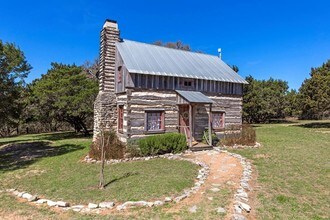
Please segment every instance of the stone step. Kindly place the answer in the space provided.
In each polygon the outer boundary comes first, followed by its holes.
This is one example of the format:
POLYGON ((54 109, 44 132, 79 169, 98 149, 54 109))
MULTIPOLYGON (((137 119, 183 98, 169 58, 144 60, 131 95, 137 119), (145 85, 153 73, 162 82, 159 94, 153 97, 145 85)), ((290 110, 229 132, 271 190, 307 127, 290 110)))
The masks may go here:
POLYGON ((209 150, 213 150, 213 147, 211 146, 199 146, 201 147, 197 146, 193 146, 195 147, 191 147, 190 150, 194 152, 199 151, 209 150))

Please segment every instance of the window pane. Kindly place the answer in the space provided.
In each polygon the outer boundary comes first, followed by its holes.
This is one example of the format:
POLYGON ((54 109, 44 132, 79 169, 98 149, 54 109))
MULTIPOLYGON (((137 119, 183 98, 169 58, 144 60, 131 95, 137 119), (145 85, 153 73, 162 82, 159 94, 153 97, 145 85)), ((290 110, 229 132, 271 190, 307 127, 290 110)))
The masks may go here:
POLYGON ((223 114, 224 113, 212 113, 212 124, 213 128, 222 128, 224 127, 223 114))
POLYGON ((157 130, 161 130, 162 126, 162 112, 148 112, 147 115, 147 129, 148 131, 157 130))

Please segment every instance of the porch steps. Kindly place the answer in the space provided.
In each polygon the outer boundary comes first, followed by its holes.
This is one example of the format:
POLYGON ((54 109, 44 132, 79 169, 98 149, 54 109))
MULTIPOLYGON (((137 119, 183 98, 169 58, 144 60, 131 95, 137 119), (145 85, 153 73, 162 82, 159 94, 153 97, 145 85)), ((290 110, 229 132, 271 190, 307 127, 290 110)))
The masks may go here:
POLYGON ((197 151, 212 150, 213 148, 214 147, 207 145, 209 144, 199 143, 194 145, 190 148, 189 149, 194 152, 197 151))

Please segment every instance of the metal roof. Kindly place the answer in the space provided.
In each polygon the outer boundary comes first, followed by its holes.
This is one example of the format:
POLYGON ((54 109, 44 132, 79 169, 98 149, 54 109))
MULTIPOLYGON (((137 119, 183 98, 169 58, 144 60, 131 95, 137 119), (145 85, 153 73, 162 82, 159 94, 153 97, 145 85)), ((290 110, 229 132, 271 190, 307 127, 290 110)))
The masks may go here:
POLYGON ((212 100, 206 96, 202 93, 197 91, 191 91, 175 90, 179 95, 190 103, 205 103, 205 104, 209 103, 213 103, 213 100, 212 100))
POLYGON ((116 43, 117 48, 129 72, 136 73, 154 75, 170 76, 191 78, 238 83, 248 83, 218 57, 211 55, 175 49, 127 40, 124 40, 116 43))

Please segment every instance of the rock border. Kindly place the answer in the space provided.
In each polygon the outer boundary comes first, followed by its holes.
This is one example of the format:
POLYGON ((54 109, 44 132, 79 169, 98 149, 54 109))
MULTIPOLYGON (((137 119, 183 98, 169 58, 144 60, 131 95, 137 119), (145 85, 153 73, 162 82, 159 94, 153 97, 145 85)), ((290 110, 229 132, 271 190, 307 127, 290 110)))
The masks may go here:
POLYGON ((228 146, 224 145, 219 148, 223 150, 228 149, 249 149, 258 148, 262 146, 260 143, 256 142, 256 144, 254 145, 238 145, 236 144, 232 146, 228 146))
MULTIPOLYGON (((196 164, 202 168, 198 172, 197 180, 194 185, 194 186, 188 189, 185 189, 183 193, 176 197, 167 197, 162 200, 150 201, 126 201, 121 204, 117 205, 111 201, 106 201, 98 203, 90 203, 87 205, 71 205, 70 203, 63 201, 53 201, 49 199, 39 198, 38 195, 33 195, 24 191, 21 192, 15 189, 8 189, 0 192, 5 192, 10 193, 16 197, 24 199, 29 202, 36 204, 45 204, 51 207, 57 207, 63 210, 71 210, 84 213, 87 212, 93 212, 98 213, 102 210, 107 209, 113 209, 115 206, 118 211, 124 210, 128 208, 141 207, 148 207, 159 206, 163 205, 167 203, 173 202, 177 203, 189 197, 193 194, 196 194, 199 189, 203 185, 209 174, 209 166, 206 164, 197 160, 182 157, 183 153, 178 154, 169 154, 153 156, 145 157, 138 157, 115 160, 107 160, 106 163, 109 164, 116 164, 116 163, 147 160, 159 158, 165 158, 171 160, 184 160, 196 164)), ((85 162, 90 163, 102 163, 87 156, 84 159, 85 162)))

